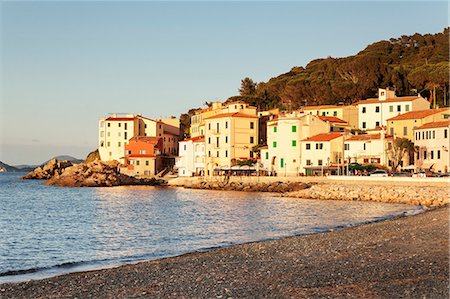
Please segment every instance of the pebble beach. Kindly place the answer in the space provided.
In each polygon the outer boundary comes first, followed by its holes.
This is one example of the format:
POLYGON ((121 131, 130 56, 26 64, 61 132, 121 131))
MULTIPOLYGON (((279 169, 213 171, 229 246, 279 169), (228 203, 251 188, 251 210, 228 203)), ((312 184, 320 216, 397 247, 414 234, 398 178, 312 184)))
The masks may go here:
POLYGON ((291 298, 449 298, 449 206, 445 205, 420 214, 323 233, 279 239, 272 241, 251 243, 199 253, 193 253, 180 256, 102 270, 69 274, 42 280, 0 285, 0 298, 240 298, 244 297, 291 298))

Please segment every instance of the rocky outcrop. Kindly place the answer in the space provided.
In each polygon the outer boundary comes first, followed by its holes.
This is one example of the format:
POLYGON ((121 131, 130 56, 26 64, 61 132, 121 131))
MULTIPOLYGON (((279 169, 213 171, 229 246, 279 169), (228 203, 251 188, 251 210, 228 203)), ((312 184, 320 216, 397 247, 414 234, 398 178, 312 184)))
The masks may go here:
POLYGON ((296 191, 305 189, 310 187, 312 185, 310 183, 296 182, 282 182, 280 181, 276 182, 264 183, 242 182, 228 182, 216 180, 217 181, 200 181, 184 186, 185 188, 200 189, 216 190, 235 191, 258 192, 271 192, 280 193, 296 191))
POLYGON ((107 187, 127 185, 149 185, 153 186, 166 184, 164 180, 158 180, 153 178, 149 179, 143 179, 132 177, 118 173, 117 168, 119 162, 104 162, 96 159, 95 161, 87 163, 81 163, 65 169, 65 171, 60 174, 54 176, 44 184, 68 187, 107 187))
POLYGON ((88 163, 92 162, 96 160, 100 160, 100 157, 98 149, 97 150, 90 152, 86 158, 84 162, 87 163, 88 163))
POLYGON ((390 186, 390 187, 374 185, 351 185, 329 184, 319 184, 311 187, 310 189, 297 191, 284 194, 283 196, 309 199, 332 200, 372 201, 379 202, 403 203, 408 204, 428 206, 439 206, 449 203, 449 192, 447 188, 441 188, 421 186, 390 186))
POLYGON ((46 165, 38 167, 21 178, 24 179, 49 179, 55 176, 56 175, 61 175, 64 171, 67 168, 73 166, 72 162, 71 162, 67 160, 59 161, 56 159, 51 159, 46 165))

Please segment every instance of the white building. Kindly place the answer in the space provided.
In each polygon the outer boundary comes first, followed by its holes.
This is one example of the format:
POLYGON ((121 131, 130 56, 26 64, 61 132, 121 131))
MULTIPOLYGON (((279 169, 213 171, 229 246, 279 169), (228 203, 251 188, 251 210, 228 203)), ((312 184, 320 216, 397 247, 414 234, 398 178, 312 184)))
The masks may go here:
POLYGON ((304 114, 303 112, 295 111, 294 112, 280 113, 277 118, 267 123, 267 140, 268 148, 261 149, 261 162, 264 168, 270 172, 275 173, 279 176, 297 176, 301 171, 301 157, 300 140, 322 133, 328 133, 330 129, 330 125, 322 120, 316 115, 304 114))
POLYGON ((415 166, 422 169, 430 169, 436 172, 450 172, 450 136, 449 138, 450 130, 450 120, 445 121, 433 122, 422 125, 414 130, 414 143, 418 148, 415 159, 415 166))
POLYGON ((198 136, 192 138, 186 139, 179 142, 179 155, 176 160, 176 166, 178 169, 178 176, 193 176, 204 175, 205 165, 205 141, 204 136, 198 136))
POLYGON ((358 107, 358 128, 362 130, 370 129, 381 126, 386 126, 387 123, 387 119, 397 116, 397 115, 411 111, 430 109, 430 103, 419 95, 415 96, 396 97, 395 91, 387 89, 379 89, 378 94, 378 98, 374 98, 360 101, 356 103, 358 107))
POLYGON ((322 175, 325 173, 332 173, 337 174, 339 166, 343 160, 343 144, 344 138, 342 133, 335 132, 331 133, 323 133, 312 136, 301 141, 301 162, 302 172, 307 175, 322 175))
POLYGON ((349 138, 344 141, 344 157, 348 163, 371 164, 385 166, 389 166, 387 151, 393 139, 392 136, 386 136, 382 130, 380 133, 374 134, 370 134, 356 135, 349 138))

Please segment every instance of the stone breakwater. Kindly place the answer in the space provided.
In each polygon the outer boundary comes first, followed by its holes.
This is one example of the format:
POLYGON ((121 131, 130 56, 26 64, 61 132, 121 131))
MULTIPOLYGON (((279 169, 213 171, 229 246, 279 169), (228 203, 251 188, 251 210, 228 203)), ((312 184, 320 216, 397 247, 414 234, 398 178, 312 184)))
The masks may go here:
POLYGON ((305 189, 310 187, 312 185, 310 183, 296 182, 282 182, 280 181, 267 183, 261 182, 230 182, 222 181, 216 180, 218 181, 202 181, 192 182, 191 184, 181 185, 186 188, 215 190, 234 191, 259 192, 271 192, 280 193, 296 191, 305 189))
POLYGON ((396 186, 390 185, 386 186, 380 185, 366 185, 362 184, 354 185, 345 185, 333 183, 327 183, 323 184, 317 184, 308 189, 284 193, 283 196, 290 197, 310 199, 331 200, 373 201, 379 202, 403 203, 407 204, 429 206, 440 206, 449 203, 449 188, 444 186, 396 186))

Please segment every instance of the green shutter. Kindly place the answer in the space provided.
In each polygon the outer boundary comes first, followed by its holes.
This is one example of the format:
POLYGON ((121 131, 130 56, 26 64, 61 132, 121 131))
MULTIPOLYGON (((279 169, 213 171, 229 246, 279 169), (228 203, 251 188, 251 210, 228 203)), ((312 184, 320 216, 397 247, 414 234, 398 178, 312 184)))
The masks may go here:
POLYGON ((296 132, 296 127, 294 124, 292 127, 292 132, 296 132))
POLYGON ((280 160, 280 167, 283 168, 284 166, 284 160, 282 157, 280 160))
POLYGON ((273 141, 273 147, 276 148, 277 146, 277 142, 275 141, 273 141))
POLYGON ((296 147, 296 140, 292 140, 292 146, 295 147, 296 147))
POLYGON ((278 132, 277 131, 277 126, 274 126, 274 133, 278 132))
POLYGON ((268 159, 269 159, 269 153, 267 151, 265 154, 265 158, 268 159))

